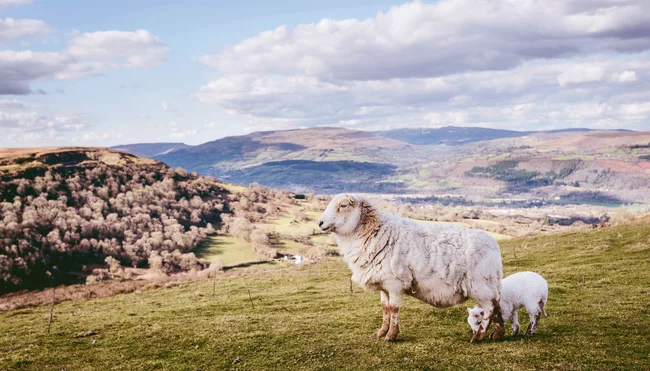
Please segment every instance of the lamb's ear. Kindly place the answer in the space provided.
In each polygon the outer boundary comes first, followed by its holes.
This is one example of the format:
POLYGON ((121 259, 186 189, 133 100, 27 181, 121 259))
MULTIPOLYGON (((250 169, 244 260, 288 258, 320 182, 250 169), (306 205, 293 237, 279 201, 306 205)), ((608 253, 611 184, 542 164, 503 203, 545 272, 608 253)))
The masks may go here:
POLYGON ((472 310, 473 309, 468 307, 467 310, 470 315, 472 311, 472 310))

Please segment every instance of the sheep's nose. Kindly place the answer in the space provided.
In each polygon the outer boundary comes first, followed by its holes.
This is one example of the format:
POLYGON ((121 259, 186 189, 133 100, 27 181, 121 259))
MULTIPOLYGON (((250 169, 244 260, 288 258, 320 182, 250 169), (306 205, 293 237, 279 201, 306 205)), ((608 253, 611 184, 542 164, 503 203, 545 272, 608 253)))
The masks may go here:
POLYGON ((324 221, 320 220, 318 225, 320 226, 318 227, 322 227, 323 223, 323 222, 324 221))

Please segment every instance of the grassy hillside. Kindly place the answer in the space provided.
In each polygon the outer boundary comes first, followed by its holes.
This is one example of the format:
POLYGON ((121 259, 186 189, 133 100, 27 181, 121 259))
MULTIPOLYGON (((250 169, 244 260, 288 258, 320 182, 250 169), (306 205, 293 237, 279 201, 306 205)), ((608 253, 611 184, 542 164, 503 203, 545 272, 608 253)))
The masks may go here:
MULTIPOLYGON (((650 305, 650 227, 647 223, 592 231, 501 241, 505 273, 534 269, 548 280, 550 288, 547 318, 542 319, 537 335, 533 339, 511 338, 501 342, 486 341, 477 345, 469 344, 470 333, 464 305, 440 311, 408 297, 403 307, 401 340, 393 345, 376 340, 371 336, 381 320, 378 297, 355 288, 352 294, 349 290, 349 271, 340 259, 308 266, 287 266, 244 276, 226 275, 216 280, 216 292, 212 297, 213 281, 205 280, 133 294, 56 305, 51 335, 45 334, 49 307, 25 309, 0 314, 0 369, 60 370, 123 369, 371 369, 649 369, 650 305), (85 331, 95 331, 96 335, 77 337, 85 331)), ((520 313, 523 328, 526 316, 520 313)))

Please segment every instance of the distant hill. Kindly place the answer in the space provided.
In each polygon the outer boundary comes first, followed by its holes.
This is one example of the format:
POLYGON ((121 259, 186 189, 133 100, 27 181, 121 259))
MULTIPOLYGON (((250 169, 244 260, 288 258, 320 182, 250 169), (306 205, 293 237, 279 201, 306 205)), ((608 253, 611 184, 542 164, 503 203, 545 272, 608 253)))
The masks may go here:
POLYGON ((131 153, 137 156, 143 157, 154 158, 154 157, 164 155, 177 150, 191 147, 183 143, 138 143, 136 144, 129 144, 110 147, 111 150, 131 153))
MULTIPOLYGON (((608 131, 574 128, 561 130, 524 132, 494 129, 448 127, 436 129, 402 129, 374 132, 322 127, 296 130, 257 132, 248 135, 228 137, 198 145, 172 149, 152 157, 173 167, 180 167, 237 184, 256 182, 266 186, 304 192, 331 193, 345 191, 385 193, 447 194, 460 195, 472 199, 488 199, 502 200, 515 194, 520 198, 546 199, 574 195, 566 199, 576 200, 575 189, 587 191, 583 201, 588 202, 597 193, 596 202, 612 204, 601 200, 637 201, 649 198, 644 192, 650 183, 650 149, 646 146, 650 141, 650 133, 619 130, 608 131)), ((130 146, 118 146, 127 151, 130 146)))
MULTIPOLYGON (((443 144, 453 146, 476 142, 486 141, 503 138, 515 138, 540 133, 589 133, 597 130, 585 128, 576 128, 560 129, 544 131, 519 131, 474 127, 465 127, 448 126, 439 128, 406 128, 383 131, 378 131, 372 132, 376 135, 418 145, 439 145, 443 144)), ((628 130, 616 130, 614 131, 631 132, 628 130)))
POLYGON ((395 157, 404 152, 411 153, 410 144, 378 136, 368 132, 326 127, 318 128, 281 131, 256 132, 248 135, 228 137, 199 145, 176 150, 153 157, 173 167, 179 166, 188 170, 215 176, 234 183, 243 183, 257 182, 273 187, 288 188, 307 184, 311 188, 318 182, 318 189, 332 189, 333 183, 339 182, 337 189, 346 189, 345 184, 350 183, 365 188, 362 184, 365 180, 373 183, 394 171, 395 157), (318 176, 307 169, 324 171, 318 176), (306 177, 306 171, 313 175, 306 177))

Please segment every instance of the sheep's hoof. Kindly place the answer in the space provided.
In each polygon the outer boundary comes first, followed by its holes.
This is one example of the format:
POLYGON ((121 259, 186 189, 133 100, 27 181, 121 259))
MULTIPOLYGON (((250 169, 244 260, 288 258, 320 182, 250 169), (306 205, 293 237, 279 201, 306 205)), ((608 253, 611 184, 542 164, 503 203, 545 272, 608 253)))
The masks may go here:
POLYGON ((385 338, 385 342, 395 342, 397 339, 397 334, 391 334, 389 333, 385 338))
POLYGON ((381 328, 377 330, 376 334, 376 338, 379 339, 383 337, 388 333, 388 329, 381 328))
POLYGON ((505 330, 501 327, 496 325, 491 335, 489 336, 494 340, 500 340, 504 337, 505 333, 505 330))
POLYGON ((474 336, 470 341, 470 343, 476 343, 482 340, 483 338, 484 337, 480 337, 474 336))

